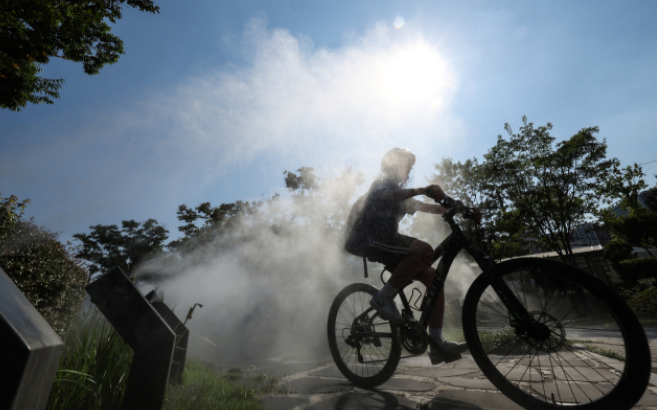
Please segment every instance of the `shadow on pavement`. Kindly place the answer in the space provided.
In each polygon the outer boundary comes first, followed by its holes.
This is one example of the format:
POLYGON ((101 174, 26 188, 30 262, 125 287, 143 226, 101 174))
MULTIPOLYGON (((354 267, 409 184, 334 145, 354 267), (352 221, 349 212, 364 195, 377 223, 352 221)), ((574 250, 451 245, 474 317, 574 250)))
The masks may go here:
MULTIPOLYGON (((328 399, 305 408, 307 410, 415 410, 419 407, 417 403, 406 398, 392 393, 376 390, 367 390, 362 392, 350 392, 328 399)), ((481 407, 461 401, 444 398, 437 398, 421 408, 425 409, 440 410, 483 410, 481 407)))

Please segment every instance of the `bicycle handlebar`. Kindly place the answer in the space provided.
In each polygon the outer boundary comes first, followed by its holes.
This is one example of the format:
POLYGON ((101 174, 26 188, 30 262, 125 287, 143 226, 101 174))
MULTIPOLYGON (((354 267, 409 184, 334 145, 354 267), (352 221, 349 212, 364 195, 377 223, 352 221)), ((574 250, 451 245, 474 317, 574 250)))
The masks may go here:
POLYGON ((465 219, 469 219, 478 222, 475 210, 472 208, 465 206, 462 201, 453 199, 453 198, 446 196, 440 201, 436 201, 445 208, 452 208, 448 212, 443 215, 443 218, 450 218, 457 214, 461 214, 465 219))

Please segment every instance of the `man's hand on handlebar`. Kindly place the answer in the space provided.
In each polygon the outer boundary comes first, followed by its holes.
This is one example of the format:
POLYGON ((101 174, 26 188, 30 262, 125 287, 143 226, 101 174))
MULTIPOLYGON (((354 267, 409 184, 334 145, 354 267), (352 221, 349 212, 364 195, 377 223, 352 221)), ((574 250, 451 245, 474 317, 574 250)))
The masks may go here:
POLYGON ((446 195, 442 189, 442 188, 438 185, 433 184, 428 186, 425 189, 425 195, 433 199, 437 202, 439 202, 443 200, 446 196, 446 195))
POLYGON ((450 214, 461 213, 466 219, 470 219, 476 222, 476 223, 480 223, 482 219, 482 214, 480 210, 476 207, 467 207, 460 201, 454 199, 445 195, 440 203, 443 207, 447 209, 451 209, 450 214))
POLYGON ((477 223, 480 223, 482 219, 482 214, 480 210, 476 207, 473 207, 471 208, 474 214, 475 219, 477 223))

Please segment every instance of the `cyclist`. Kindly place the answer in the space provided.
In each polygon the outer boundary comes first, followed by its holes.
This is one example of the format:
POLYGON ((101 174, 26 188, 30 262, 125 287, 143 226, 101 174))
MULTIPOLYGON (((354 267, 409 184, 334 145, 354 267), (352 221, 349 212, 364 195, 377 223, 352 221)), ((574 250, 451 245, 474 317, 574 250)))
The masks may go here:
MULTIPOLYGON (((430 185, 424 188, 405 188, 406 184, 415 161, 415 155, 403 148, 393 148, 383 156, 380 176, 371 186, 367 194, 359 200, 352 210, 352 214, 356 213, 355 220, 350 228, 345 248, 348 252, 394 268, 390 279, 378 293, 369 302, 385 319, 402 326, 405 321, 398 310, 394 301, 397 292, 413 279, 420 281, 429 288, 436 270, 430 266, 433 255, 433 248, 427 243, 415 238, 403 235, 398 232, 399 222, 406 214, 413 214, 417 211, 435 214, 443 214, 447 210, 440 205, 426 203, 413 199, 414 196, 425 195, 437 201, 443 200, 445 194, 439 185, 430 185)), ((429 334, 444 350, 451 354, 461 353, 467 350, 467 344, 444 341, 442 335, 445 297, 442 289, 430 318, 429 334)), ((429 356, 432 364, 444 362, 442 355, 431 348, 429 356)))

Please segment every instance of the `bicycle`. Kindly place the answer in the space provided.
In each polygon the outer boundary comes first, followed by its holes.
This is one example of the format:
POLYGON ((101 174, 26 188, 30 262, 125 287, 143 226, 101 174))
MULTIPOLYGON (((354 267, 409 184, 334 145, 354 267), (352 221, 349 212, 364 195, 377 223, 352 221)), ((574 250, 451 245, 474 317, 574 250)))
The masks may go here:
MULTIPOLYGON (((462 328, 470 353, 482 372, 499 391, 521 406, 533 409, 553 409, 565 406, 576 406, 580 409, 629 409, 637 403, 645 391, 650 377, 651 359, 647 338, 639 321, 620 296, 596 278, 573 266, 552 260, 532 258, 519 258, 497 263, 471 243, 454 219, 459 214, 465 219, 475 220, 474 210, 448 197, 440 203, 451 210, 443 215, 452 232, 434 251, 432 264, 439 260, 434 279, 426 293, 419 321, 414 318, 409 302, 402 290, 398 294, 403 306, 401 312, 407 323, 399 327, 381 317, 367 302, 379 289, 369 284, 357 283, 347 286, 335 298, 329 311, 328 326, 329 348, 338 368, 345 377, 359 387, 373 388, 386 382, 394 373, 402 357, 423 355, 429 345, 441 352, 446 353, 428 336, 427 329, 430 316, 454 260, 459 252, 465 249, 472 257, 482 272, 473 282, 466 294, 462 309, 462 328), (613 344, 600 336, 615 339, 613 344), (598 346, 610 347, 614 353, 598 346)), ((445 355, 445 361, 449 363, 461 357, 445 355)), ((364 258, 366 278, 367 266, 364 258)))

